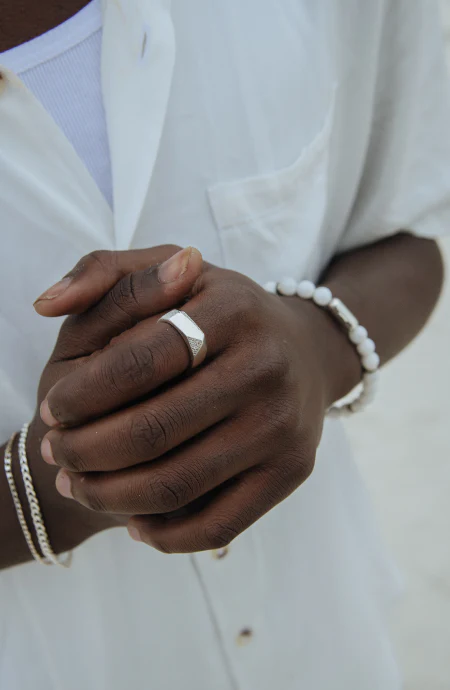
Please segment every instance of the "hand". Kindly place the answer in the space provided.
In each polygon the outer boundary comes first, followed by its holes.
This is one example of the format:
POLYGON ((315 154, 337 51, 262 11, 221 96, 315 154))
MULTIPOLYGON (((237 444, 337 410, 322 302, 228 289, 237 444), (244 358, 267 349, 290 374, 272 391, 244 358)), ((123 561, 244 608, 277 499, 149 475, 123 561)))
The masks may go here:
MULTIPOLYGON (((43 437, 48 431, 48 427, 41 420, 39 412, 40 404, 54 384, 82 365, 84 361, 83 356, 73 359, 62 357, 65 348, 81 348, 88 353, 90 347, 95 347, 94 334, 89 335, 85 328, 89 315, 85 315, 78 327, 78 316, 69 317, 63 327, 54 352, 42 374, 38 394, 38 408, 29 430, 27 447, 29 463, 53 548, 58 552, 72 548, 99 531, 127 523, 125 516, 90 511, 77 502, 69 502, 54 489, 57 468, 42 463, 40 448, 43 437)), ((66 278, 35 303, 38 312, 50 316, 85 311, 102 297, 117 281, 125 276, 131 268, 142 267, 153 282, 158 280, 158 266, 180 249, 168 244, 136 255, 132 252, 104 254, 100 252, 84 258, 66 278), (102 263, 106 255, 109 259, 107 263, 102 263)), ((157 309, 168 309, 189 290, 201 271, 201 258, 197 253, 196 258, 177 283, 160 288, 157 309)), ((101 337, 101 322, 96 329, 96 335, 101 337)), ((17 480, 17 485, 21 490, 22 482, 17 480)), ((24 496, 23 505, 28 505, 24 496)), ((108 329, 114 327, 108 322, 108 329)))
MULTIPOLYGON (((63 468, 56 483, 62 494, 97 512, 133 516, 129 523, 131 535, 165 552, 192 552, 224 546, 297 488, 311 473, 326 411, 333 400, 350 389, 359 365, 345 337, 322 310, 297 298, 282 298, 269 294, 245 276, 208 265, 188 291, 190 299, 183 308, 207 334, 208 358, 201 368, 189 372, 188 351, 181 337, 171 326, 157 322, 157 315, 174 305, 167 303, 167 287, 147 271, 132 273, 118 281, 101 301, 82 315, 67 320, 55 352, 59 363, 76 358, 83 364, 52 386, 41 409, 44 421, 56 427, 46 435, 42 447, 43 458, 63 468)), ((89 272, 77 282, 80 295, 92 276, 89 272)), ((116 257, 105 255, 101 262, 121 263, 116 257)))

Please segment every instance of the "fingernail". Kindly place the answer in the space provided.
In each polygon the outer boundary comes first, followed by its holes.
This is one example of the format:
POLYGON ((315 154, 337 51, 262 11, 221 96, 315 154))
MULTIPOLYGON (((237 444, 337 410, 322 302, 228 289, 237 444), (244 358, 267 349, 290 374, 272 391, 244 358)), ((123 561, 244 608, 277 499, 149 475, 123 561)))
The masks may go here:
POLYGON ((130 537, 137 542, 142 542, 142 538, 140 533, 138 529, 132 526, 127 528, 129 533, 130 537))
POLYGON ((39 301, 47 300, 52 300, 56 298, 61 296, 66 290, 69 286, 72 281, 72 277, 66 277, 61 280, 55 284, 42 294, 34 303, 35 306, 39 301))
POLYGON ((173 282, 180 278, 187 270, 192 251, 192 247, 188 247, 178 252, 163 263, 161 265, 158 270, 158 278, 159 282, 164 284, 173 282))
POLYGON ((43 460, 47 463, 52 465, 56 465, 53 454, 51 444, 48 438, 44 438, 41 444, 41 453, 43 460))
POLYGON ((59 424, 58 420, 53 416, 50 410, 47 399, 45 399, 40 406, 40 413, 41 419, 47 426, 51 427, 55 426, 59 424))
POLYGON ((73 498, 71 487, 71 480, 68 474, 63 470, 58 473, 56 480, 56 488, 59 493, 64 497, 69 498, 73 498))

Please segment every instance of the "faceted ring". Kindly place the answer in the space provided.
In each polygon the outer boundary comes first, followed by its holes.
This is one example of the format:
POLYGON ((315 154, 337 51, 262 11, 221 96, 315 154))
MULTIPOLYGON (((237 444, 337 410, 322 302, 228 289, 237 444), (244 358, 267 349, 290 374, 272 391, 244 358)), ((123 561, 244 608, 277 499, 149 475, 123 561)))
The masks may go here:
POLYGON ((182 337, 188 347, 192 369, 198 366, 204 361, 207 352, 207 348, 205 335, 202 330, 198 327, 194 320, 181 310, 174 309, 162 316, 159 320, 170 324, 182 337))

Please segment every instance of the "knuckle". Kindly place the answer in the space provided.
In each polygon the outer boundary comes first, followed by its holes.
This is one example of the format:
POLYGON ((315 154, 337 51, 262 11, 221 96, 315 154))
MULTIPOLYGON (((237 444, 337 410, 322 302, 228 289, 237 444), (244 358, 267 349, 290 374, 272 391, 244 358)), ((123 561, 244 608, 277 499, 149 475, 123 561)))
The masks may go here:
POLYGON ((147 454, 152 454, 167 447, 168 433, 164 424, 160 420, 156 414, 148 410, 139 413, 132 419, 130 437, 133 447, 133 451, 140 457, 147 454))
POLYGON ((242 527, 235 518, 234 520, 227 518, 217 518, 205 526, 205 535, 208 548, 215 549, 227 546, 242 532, 242 527))
POLYGON ((285 451, 284 458, 282 465, 286 469, 286 473, 295 476, 301 483, 307 480, 311 475, 315 467, 316 449, 316 445, 313 440, 313 434, 305 435, 303 432, 298 439, 294 447, 285 451))
POLYGON ((109 271, 111 267, 114 263, 116 253, 111 251, 105 250, 96 250, 86 255, 81 261, 80 264, 84 265, 89 264, 93 264, 98 266, 105 272, 109 271))
POLYGON ((119 346, 114 353, 114 363, 108 362, 108 367, 105 373, 107 384, 111 384, 115 389, 121 393, 125 393, 131 390, 139 390, 145 381, 152 378, 154 372, 155 366, 154 354, 152 348, 143 343, 132 343, 126 346, 119 346))
POLYGON ((257 329, 261 321, 261 299, 257 286, 249 282, 243 284, 241 283, 235 292, 236 299, 233 319, 236 327, 244 326, 246 331, 257 329))
POLYGON ((83 505, 93 512, 97 512, 101 513, 108 512, 108 509, 102 496, 98 488, 93 483, 88 487, 83 487, 83 505))
POLYGON ((56 446, 56 458, 59 464, 70 471, 77 472, 81 472, 88 471, 88 467, 85 458, 77 451, 71 438, 70 432, 67 432, 60 435, 56 443, 52 442, 52 447, 56 446))
POLYGON ((104 250, 96 250, 83 256, 68 274, 71 278, 76 278, 91 268, 100 268, 102 272, 107 272, 114 263, 115 252, 104 250))
POLYGON ((261 471, 266 477, 265 483, 272 502, 276 503, 285 498, 309 478, 315 468, 316 446, 313 433, 307 435, 302 431, 298 432, 298 426, 295 431, 283 436, 277 445, 277 451, 271 460, 261 466, 261 471))
POLYGON ((239 297, 239 302, 242 310, 248 313, 252 313, 255 309, 259 309, 260 305, 260 295, 257 286, 249 282, 248 283, 240 284, 238 293, 239 297))
POLYGON ((278 429, 285 435, 290 434, 295 434, 299 421, 300 413, 299 406, 292 402, 283 399, 279 405, 273 411, 273 420, 278 429))
POLYGON ((302 457, 303 480, 306 481, 312 474, 315 467, 315 453, 311 453, 306 455, 302 457))
POLYGON ((268 432, 271 437, 281 438, 284 442, 283 445, 290 443, 297 438, 300 413, 299 406, 294 402, 283 397, 278 400, 274 398, 269 400, 264 406, 261 412, 261 415, 268 432))
POLYGON ((117 261, 117 252, 106 250, 97 250, 85 255, 81 258, 73 269, 68 275, 74 278, 92 269, 99 269, 103 274, 108 275, 115 269, 117 261))
POLYGON ((170 472, 153 479, 152 481, 150 502, 159 510, 163 512, 171 512, 185 506, 195 498, 196 492, 195 481, 183 473, 170 472))
POLYGON ((141 301, 140 292, 140 282, 137 274, 133 273, 129 273, 118 282, 110 293, 110 299, 114 306, 116 308, 128 315, 135 313, 139 309, 141 301))
POLYGON ((304 441, 299 450, 297 457, 297 461, 300 467, 301 475, 304 481, 310 477, 313 471, 315 466, 316 452, 316 445, 311 442, 313 441, 304 441))
POLYGON ((278 388, 283 385, 290 371, 290 360, 282 346, 274 340, 266 339, 261 350, 261 356, 255 374, 258 384, 267 388, 277 387, 278 388))
POLYGON ((233 332, 235 339, 238 333, 252 331, 261 330, 262 314, 262 302, 258 286, 249 280, 243 280, 241 276, 236 276, 231 272, 221 280, 217 280, 217 276, 214 271, 203 273, 201 279, 201 289, 208 293, 208 303, 210 312, 209 316, 212 322, 217 324, 218 329, 222 326, 226 336, 233 332), (217 318, 218 306, 221 318, 219 322, 217 318))

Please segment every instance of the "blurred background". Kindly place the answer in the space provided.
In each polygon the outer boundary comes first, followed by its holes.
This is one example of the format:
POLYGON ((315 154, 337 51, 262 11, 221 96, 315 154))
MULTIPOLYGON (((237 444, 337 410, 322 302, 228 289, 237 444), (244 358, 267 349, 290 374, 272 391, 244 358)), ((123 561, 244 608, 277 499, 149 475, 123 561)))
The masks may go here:
MULTIPOLYGON (((355 415, 348 425, 361 469, 371 492, 384 536, 399 566, 405 581, 405 596, 393 614, 393 633, 401 665, 406 678, 405 690, 450 690, 450 240, 442 244, 447 264, 447 284, 439 306, 428 328, 399 359, 390 364, 384 372, 381 390, 376 402, 363 416, 355 415)), ((441 0, 444 25, 447 41, 450 68, 450 0, 441 0)))

